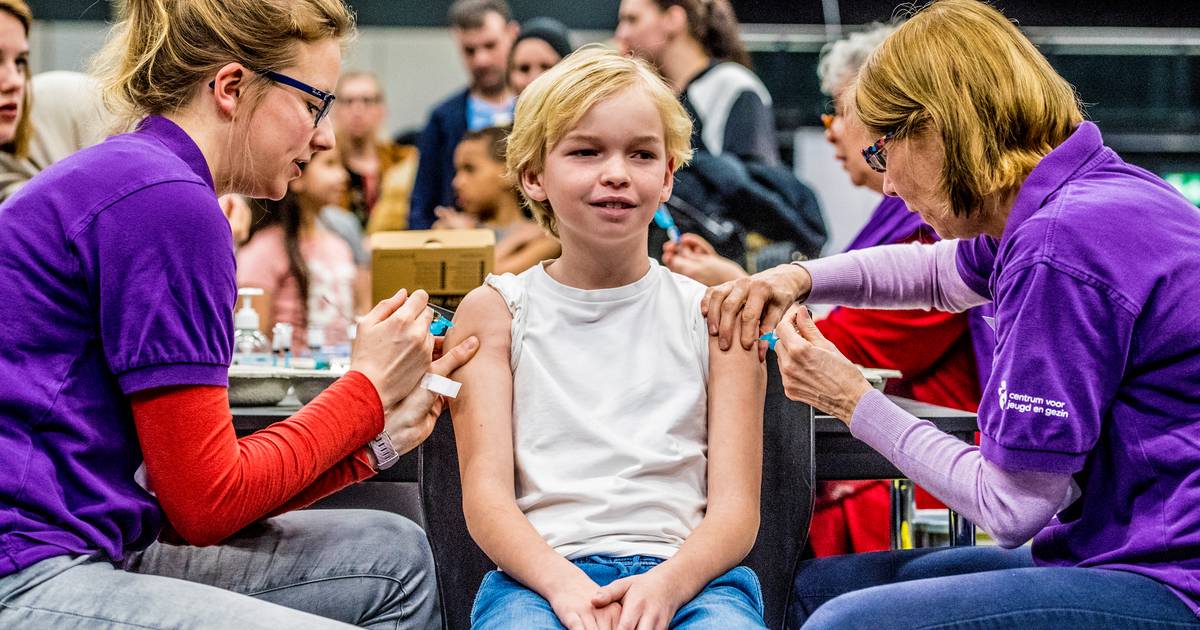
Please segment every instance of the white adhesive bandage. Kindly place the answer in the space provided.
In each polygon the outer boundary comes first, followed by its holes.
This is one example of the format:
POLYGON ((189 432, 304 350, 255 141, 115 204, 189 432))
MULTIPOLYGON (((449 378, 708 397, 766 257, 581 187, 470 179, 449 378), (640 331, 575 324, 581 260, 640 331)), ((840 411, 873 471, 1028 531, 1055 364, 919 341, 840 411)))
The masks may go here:
POLYGON ((426 373, 419 384, 427 389, 435 393, 443 395, 450 398, 456 398, 462 384, 446 377, 430 373, 426 373))

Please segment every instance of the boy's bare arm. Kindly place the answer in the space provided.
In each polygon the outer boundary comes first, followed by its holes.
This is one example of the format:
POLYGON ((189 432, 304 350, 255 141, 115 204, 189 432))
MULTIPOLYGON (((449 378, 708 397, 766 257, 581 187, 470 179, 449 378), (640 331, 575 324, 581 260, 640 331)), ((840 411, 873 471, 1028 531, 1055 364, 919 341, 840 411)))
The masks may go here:
POLYGON ((705 517, 672 559, 660 566, 690 592, 689 600, 710 582, 741 562, 753 547, 759 526, 762 461, 763 412, 766 376, 765 366, 758 359, 758 349, 745 350, 737 344, 725 351, 719 350, 717 337, 709 337, 710 366, 708 412, 708 441, 707 508, 705 517))
POLYGON ((504 571, 553 603, 558 593, 568 588, 587 589, 588 597, 598 588, 583 572, 557 553, 547 544, 517 507, 515 495, 512 425, 513 384, 510 362, 511 316, 501 296, 492 287, 484 286, 472 291, 460 305, 446 339, 447 350, 473 335, 479 339, 480 347, 474 359, 451 376, 464 384, 459 396, 450 403, 460 463, 465 519, 472 537, 484 552, 504 571))

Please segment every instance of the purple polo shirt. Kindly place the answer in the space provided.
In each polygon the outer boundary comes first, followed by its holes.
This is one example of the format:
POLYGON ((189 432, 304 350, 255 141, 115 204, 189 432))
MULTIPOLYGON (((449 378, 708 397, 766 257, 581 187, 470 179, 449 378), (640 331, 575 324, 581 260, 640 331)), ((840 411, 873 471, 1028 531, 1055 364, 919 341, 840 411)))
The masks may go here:
POLYGON ((68 554, 97 554, 115 560, 153 541, 165 520, 158 503, 133 480, 142 458, 131 414, 129 395, 137 391, 168 385, 226 385, 232 350, 232 313, 236 297, 235 266, 230 229, 220 209, 204 157, 189 136, 166 118, 150 117, 133 133, 117 136, 59 162, 36 177, 0 208, 0 301, 6 312, 0 323, 0 507, 0 576, 12 574, 43 559, 68 554))
POLYGON ((1000 241, 985 236, 959 244, 957 264, 961 276, 973 290, 995 300, 997 344, 993 369, 979 409, 982 455, 1000 467, 1072 474, 1083 494, 1033 539, 1034 556, 1039 565, 1097 567, 1130 571, 1154 578, 1173 588, 1200 615, 1200 382, 1200 211, 1161 179, 1125 162, 1104 145, 1097 126, 1086 122, 1038 164, 1022 186, 1000 241))

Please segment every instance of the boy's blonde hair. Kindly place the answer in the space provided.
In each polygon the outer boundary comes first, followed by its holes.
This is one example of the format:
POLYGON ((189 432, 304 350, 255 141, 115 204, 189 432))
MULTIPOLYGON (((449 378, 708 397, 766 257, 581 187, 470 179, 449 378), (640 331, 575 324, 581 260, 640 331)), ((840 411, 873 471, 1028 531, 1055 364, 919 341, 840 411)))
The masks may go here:
POLYGON ((923 7, 879 46, 859 72, 854 100, 859 119, 874 133, 881 136, 891 131, 896 139, 927 130, 940 135, 944 148, 945 160, 940 184, 957 216, 967 217, 978 210, 986 198, 1016 189, 1043 157, 1067 138, 1083 120, 1082 108, 1072 86, 1059 76, 1035 46, 1000 12, 980 0, 938 0, 923 7))
POLYGON ((540 173, 544 171, 546 155, 578 122, 594 105, 632 87, 641 87, 651 98, 662 118, 667 159, 672 160, 675 171, 691 158, 692 121, 671 89, 645 61, 596 46, 586 46, 568 56, 529 85, 519 98, 516 106, 513 128, 507 140, 507 170, 539 224, 557 237, 556 217, 549 203, 528 199, 520 185, 523 173, 540 173))

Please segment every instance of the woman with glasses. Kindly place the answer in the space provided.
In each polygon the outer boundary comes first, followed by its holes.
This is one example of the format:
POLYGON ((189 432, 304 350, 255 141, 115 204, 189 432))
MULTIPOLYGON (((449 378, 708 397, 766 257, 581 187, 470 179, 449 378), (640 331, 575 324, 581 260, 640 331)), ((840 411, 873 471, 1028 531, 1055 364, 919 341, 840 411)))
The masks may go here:
POLYGON ((398 516, 366 511, 291 511, 376 472, 427 437, 442 401, 417 384, 426 372, 446 374, 469 359, 473 346, 435 361, 425 294, 398 295, 380 303, 361 323, 349 373, 291 418, 248 437, 236 439, 227 396, 236 290, 232 235, 216 197, 227 192, 278 199, 314 153, 333 147, 332 125, 326 120, 339 72, 341 42, 353 29, 352 17, 340 0, 130 0, 120 4, 121 19, 96 62, 112 106, 137 122, 136 129, 65 158, 33 178, 0 208, 0 298, 10 313, 0 330, 0 529, 0 627, 233 628, 434 627, 440 620, 431 553, 418 526, 398 516))
MULTIPOLYGON (((850 361, 862 365, 900 370, 904 378, 889 382, 888 392, 932 404, 975 412, 980 398, 980 383, 987 381, 995 338, 983 318, 991 309, 985 306, 963 313, 908 309, 836 308, 815 325, 850 361)), ((822 116, 827 142, 852 183, 882 194, 884 176, 871 169, 861 156, 861 149, 875 138, 847 113, 852 88, 860 67, 879 44, 896 28, 892 25, 875 25, 824 46, 818 67, 822 92, 832 98, 832 112, 822 116)), ((817 557, 888 549, 890 531, 886 517, 890 498, 889 483, 878 481, 820 481, 808 541, 817 557)), ((937 241, 937 234, 896 196, 884 196, 848 247, 847 252, 885 244, 937 241)), ((748 275, 739 265, 718 255, 710 244, 693 234, 684 234, 680 242, 664 244, 664 263, 672 270, 712 286, 748 275)), ((931 507, 924 492, 918 490, 918 504, 931 507)))
POLYGON ((974 0, 940 0, 917 12, 870 56, 855 84, 851 111, 878 139, 862 152, 869 166, 884 174, 884 193, 898 196, 946 239, 935 244, 891 245, 778 268, 710 290, 705 310, 720 344, 753 344, 762 330, 776 329, 780 366, 788 395, 832 413, 908 476, 992 535, 1002 547, 887 552, 811 561, 796 573, 792 623, 809 628, 1171 628, 1200 627, 1200 323, 1191 305, 1200 303, 1200 212, 1162 180, 1121 160, 1082 114, 1076 94, 1018 29, 994 8, 974 0), (979 410, 980 447, 970 446, 903 412, 869 385, 817 330, 799 301, 959 311, 991 301, 998 344, 979 410))

